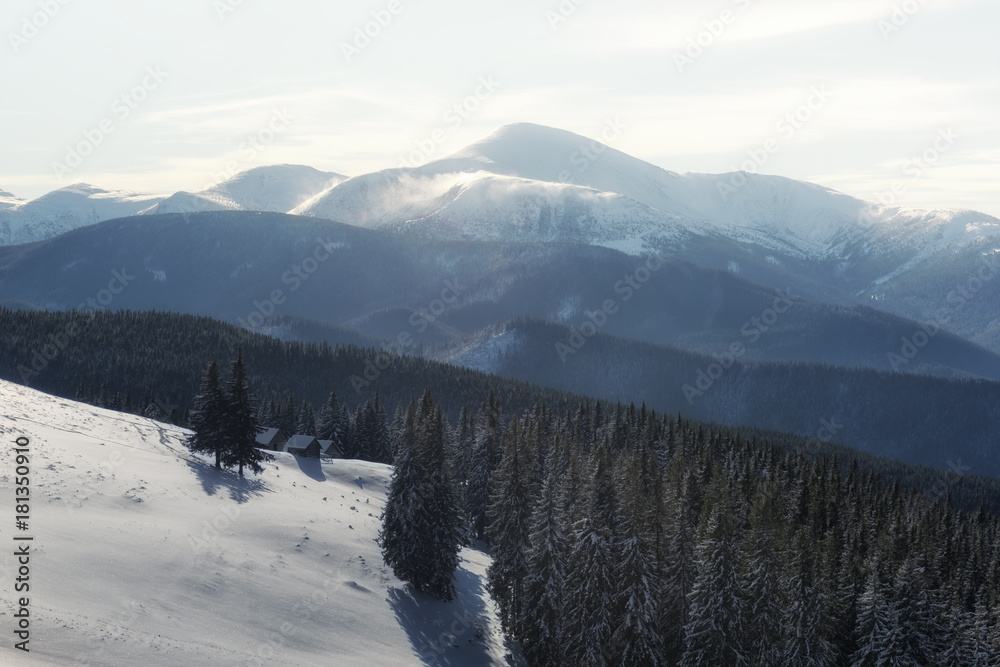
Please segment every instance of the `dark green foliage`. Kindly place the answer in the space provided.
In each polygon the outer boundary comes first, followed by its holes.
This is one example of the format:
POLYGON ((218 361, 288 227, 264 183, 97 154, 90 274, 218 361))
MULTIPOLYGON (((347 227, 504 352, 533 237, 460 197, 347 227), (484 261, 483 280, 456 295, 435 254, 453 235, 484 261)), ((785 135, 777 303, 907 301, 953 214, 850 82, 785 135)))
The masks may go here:
POLYGON ((425 392, 419 406, 408 408, 398 448, 395 467, 382 519, 379 541, 385 562, 401 580, 410 582, 417 590, 447 601, 454 597, 454 573, 458 565, 458 552, 463 542, 462 519, 453 490, 453 484, 446 474, 444 418, 440 410, 434 405, 429 392, 425 392))
POLYGON ((489 538, 495 541, 491 584, 507 633, 521 644, 530 665, 804 665, 810 667, 853 665, 997 664, 1000 654, 997 606, 1000 596, 995 548, 1000 538, 1000 516, 984 510, 958 511, 947 497, 937 498, 859 465, 857 460, 812 459, 801 452, 748 441, 729 431, 619 405, 607 411, 572 410, 559 419, 536 407, 498 434, 505 447, 496 475, 489 538), (540 484, 524 484, 530 461, 538 462, 537 450, 547 451, 539 472, 540 484), (576 439, 589 431, 589 446, 576 439), (522 502, 513 503, 514 487, 522 502))
POLYGON ((216 468, 237 466, 239 476, 243 477, 244 466, 249 466, 254 473, 260 473, 262 469, 260 462, 270 459, 269 455, 257 449, 256 437, 261 430, 258 425, 257 408, 250 393, 241 347, 232 365, 230 375, 225 387, 221 386, 218 365, 214 356, 210 358, 201 386, 201 391, 196 397, 191 419, 193 433, 188 439, 187 444, 193 451, 214 453, 216 468))
POLYGON ((225 444, 222 454, 222 465, 238 467, 238 475, 242 478, 245 465, 258 475, 262 470, 261 462, 267 460, 268 455, 257 448, 256 438, 261 429, 256 421, 254 401, 251 395, 247 373, 243 358, 242 348, 238 348, 237 359, 233 362, 225 394, 226 403, 221 426, 225 439, 225 444))
POLYGON ((193 433, 188 437, 187 446, 195 452, 213 453, 215 457, 215 467, 221 470, 222 456, 226 440, 226 435, 223 430, 223 416, 226 410, 226 398, 221 382, 217 361, 213 355, 210 359, 201 384, 199 394, 195 397, 190 420, 190 427, 193 433))
POLYGON ((505 631, 514 636, 521 635, 521 623, 524 606, 524 585, 526 575, 532 506, 529 502, 532 452, 527 446, 519 419, 514 418, 504 434, 503 456, 500 466, 494 474, 491 485, 493 492, 487 514, 491 522, 487 532, 493 548, 493 561, 488 570, 488 588, 499 609, 501 622, 505 631))

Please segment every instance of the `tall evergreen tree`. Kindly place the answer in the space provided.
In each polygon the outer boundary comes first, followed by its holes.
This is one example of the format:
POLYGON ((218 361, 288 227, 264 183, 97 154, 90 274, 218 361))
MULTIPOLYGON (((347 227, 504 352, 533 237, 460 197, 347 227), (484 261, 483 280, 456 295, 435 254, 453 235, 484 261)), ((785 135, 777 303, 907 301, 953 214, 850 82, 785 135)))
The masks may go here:
POLYGON ((886 586, 881 580, 874 557, 863 593, 859 599, 856 633, 858 645, 856 651, 851 657, 850 667, 882 667, 895 664, 899 648, 896 644, 898 631, 897 619, 890 605, 886 586))
POLYGON ((315 436, 317 432, 317 424, 314 410, 311 403, 303 400, 300 409, 296 429, 296 433, 306 435, 315 436))
POLYGON ((782 654, 782 663, 808 667, 827 667, 835 664, 835 650, 824 634, 827 626, 823 615, 828 603, 817 576, 813 544, 807 527, 799 530, 789 569, 790 572, 785 585, 788 604, 785 615, 785 630, 786 638, 782 654))
POLYGON ((195 396, 190 425, 193 432, 188 438, 186 444, 192 451, 215 454, 215 468, 221 469, 223 453, 227 442, 226 424, 227 400, 221 382, 218 364, 213 354, 206 368, 201 384, 199 394, 195 396))
POLYGON ((237 359, 232 363, 231 371, 226 390, 226 406, 223 422, 226 444, 222 457, 222 463, 227 466, 237 465, 240 478, 244 476, 243 470, 246 465, 255 473, 260 473, 263 469, 260 463, 269 460, 269 456, 257 448, 256 438, 260 430, 255 415, 254 401, 250 391, 246 368, 243 359, 242 347, 239 347, 237 359))
POLYGON ((698 573, 689 595, 690 612, 685 631, 684 651, 679 664, 683 667, 697 667, 701 665, 743 665, 746 660, 746 647, 742 644, 746 634, 744 629, 745 611, 738 584, 739 558, 734 529, 735 525, 731 504, 725 490, 725 482, 719 481, 714 484, 714 493, 707 495, 704 506, 704 515, 695 554, 698 573))
POLYGON ((634 454, 623 483, 625 488, 620 516, 622 539, 620 549, 618 599, 616 607, 619 617, 611 644, 615 652, 611 659, 621 664, 658 666, 664 663, 662 638, 659 632, 659 581, 651 539, 653 532, 649 527, 658 520, 649 505, 649 499, 644 493, 640 456, 634 454))
POLYGON ((443 413, 433 404, 429 391, 425 391, 418 408, 408 409, 387 499, 378 540, 383 552, 383 559, 400 579, 410 582, 417 590, 445 600, 454 598, 454 573, 458 565, 458 554, 463 542, 462 519, 445 468, 443 413))
POLYGON ((592 454, 588 504, 585 515, 573 527, 570 573, 567 584, 568 609, 566 616, 566 630, 571 642, 567 649, 568 664, 603 666, 609 664, 607 653, 615 627, 618 584, 616 561, 618 545, 616 539, 615 493, 611 474, 609 444, 605 437, 592 454))
POLYGON ((475 442, 472 458, 472 465, 466 497, 466 514, 470 523, 472 534, 479 540, 485 539, 489 523, 488 510, 490 504, 492 477, 500 461, 502 453, 501 442, 500 405, 491 391, 487 400, 478 412, 475 427, 475 442))
POLYGON ((547 456, 546 475, 530 523, 529 547, 526 578, 524 584, 524 603, 522 611, 521 634, 524 653, 531 663, 540 667, 555 667, 562 664, 565 648, 571 642, 566 632, 567 565, 569 548, 566 526, 564 489, 561 483, 563 477, 562 446, 556 444, 547 456))
POLYGON ((489 590, 499 609, 501 622, 505 632, 513 636, 521 636, 520 623, 523 611, 524 585, 527 569, 530 527, 531 505, 529 501, 530 475, 527 452, 521 451, 524 446, 524 436, 519 420, 515 416, 505 432, 502 462, 493 477, 493 493, 488 513, 491 522, 487 530, 493 549, 493 560, 487 572, 489 590))
POLYGON ((342 453, 345 446, 344 441, 347 418, 346 413, 335 392, 331 392, 320 413, 317 425, 317 437, 322 440, 331 440, 342 453))

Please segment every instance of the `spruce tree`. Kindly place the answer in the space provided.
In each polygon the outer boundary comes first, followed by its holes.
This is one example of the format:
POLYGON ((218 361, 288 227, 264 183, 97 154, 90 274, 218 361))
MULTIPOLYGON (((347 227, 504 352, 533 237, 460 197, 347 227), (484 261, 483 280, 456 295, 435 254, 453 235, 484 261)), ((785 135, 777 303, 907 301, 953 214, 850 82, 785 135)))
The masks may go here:
POLYGON ((570 640, 566 632, 567 564, 570 546, 566 532, 565 501, 564 493, 571 492, 562 487, 563 469, 561 446, 557 444, 550 450, 546 465, 546 475, 530 523, 529 548, 527 563, 527 574, 524 584, 524 603, 522 611, 521 639, 525 654, 531 664, 540 667, 555 667, 562 664, 565 648, 570 640))
POLYGON ((756 667, 780 664, 782 651, 784 605, 779 574, 781 565, 775 535, 776 527, 774 510, 769 507, 755 508, 757 526, 749 532, 746 549, 747 556, 741 578, 746 604, 746 638, 747 664, 756 667))
POLYGON ((733 512, 723 481, 716 481, 712 492, 706 496, 695 556, 698 573, 688 596, 690 608, 688 621, 685 627, 684 650, 679 664, 683 667, 697 667, 701 665, 745 665, 746 649, 743 643, 745 636, 745 610, 739 589, 738 575, 740 564, 736 542, 733 512))
POLYGON ((881 667, 889 664, 894 657, 894 646, 897 629, 897 621, 878 571, 877 556, 869 566, 869 570, 864 591, 858 601, 858 613, 856 630, 857 648, 851 658, 850 667, 881 667))
POLYGON ((339 401, 335 392, 331 392, 320 413, 317 425, 317 438, 323 440, 330 440, 341 452, 345 452, 346 447, 344 441, 346 433, 347 420, 346 413, 339 401))
POLYGON ((524 443, 520 421, 515 417, 505 432, 502 462, 493 477, 493 493, 488 513, 491 522, 487 530, 493 549, 493 560, 487 572, 489 590, 499 609, 501 624, 508 635, 520 637, 520 621, 522 617, 524 592, 523 588, 527 570, 531 510, 529 488, 530 469, 526 462, 527 454, 521 450, 524 443))
POLYGON ((381 519, 381 526, 378 538, 384 561, 399 579, 412 582, 418 581, 422 575, 425 555, 420 553, 418 547, 421 543, 421 536, 417 532, 428 527, 421 525, 424 520, 424 498, 430 496, 429 474, 424 468, 425 462, 420 455, 417 443, 416 410, 412 401, 407 410, 386 500, 381 519))
POLYGON ((782 663, 800 665, 804 667, 827 667, 835 664, 835 649, 823 633, 827 625, 824 618, 827 600, 817 575, 814 556, 815 545, 811 541, 808 527, 799 530, 793 546, 793 554, 789 567, 790 571, 785 586, 788 603, 785 615, 785 641, 782 653, 782 663))
POLYGON ((237 465, 240 478, 244 476, 243 470, 246 465, 253 472, 259 474, 263 469, 260 463, 271 457, 257 448, 256 438, 260 430, 255 415, 254 401, 249 389, 249 383, 243 357, 242 347, 239 347, 237 359, 232 363, 230 376, 226 390, 226 403, 223 424, 226 444, 222 456, 222 463, 228 467, 237 465))
POLYGON ((625 490, 620 517, 621 544, 620 548, 618 602, 616 606, 620 617, 611 642, 615 654, 607 657, 615 664, 636 665, 661 665, 664 661, 662 638, 659 632, 659 580, 651 540, 652 532, 649 527, 657 520, 642 489, 642 477, 639 454, 634 456, 623 483, 625 490))
POLYGON ((472 465, 466 497, 466 514, 470 523, 472 534, 479 540, 485 539, 489 522, 488 511, 491 495, 491 485, 493 474, 499 464, 501 456, 501 418, 499 404, 491 391, 487 401, 478 412, 475 427, 475 442, 472 458, 472 465))
POLYGON ((215 454, 215 468, 221 469, 224 449, 228 440, 225 419, 227 408, 227 400, 221 383, 219 369, 215 356, 211 355, 200 386, 199 394, 195 397, 190 420, 193 433, 188 438, 186 444, 192 451, 215 454))
POLYGON ((429 391, 425 391, 418 408, 408 409, 387 499, 378 540, 386 563, 400 579, 410 582, 417 590, 443 600, 451 600, 454 596, 454 573, 459 563, 458 554, 463 542, 462 519, 445 468, 443 413, 433 404, 429 391))
POLYGON ((617 554, 615 500, 614 487, 611 476, 609 447, 607 439, 603 438, 592 454, 588 502, 584 517, 575 524, 573 528, 567 596, 566 632, 570 638, 570 645, 566 647, 568 664, 604 666, 608 664, 607 649, 615 628, 618 582, 616 562, 617 554))
POLYGON ((429 464, 431 494, 426 505, 431 529, 428 542, 428 551, 431 555, 429 579, 427 589, 431 594, 443 600, 454 599, 454 575, 459 563, 459 553, 466 540, 464 521, 451 480, 448 476, 445 445, 446 435, 445 420, 441 409, 433 404, 428 389, 421 401, 421 415, 430 407, 429 417, 420 421, 427 425, 422 434, 423 448, 429 464))
POLYGON ((296 434, 315 436, 317 432, 317 425, 314 410, 311 403, 303 400, 299 413, 296 429, 296 434))

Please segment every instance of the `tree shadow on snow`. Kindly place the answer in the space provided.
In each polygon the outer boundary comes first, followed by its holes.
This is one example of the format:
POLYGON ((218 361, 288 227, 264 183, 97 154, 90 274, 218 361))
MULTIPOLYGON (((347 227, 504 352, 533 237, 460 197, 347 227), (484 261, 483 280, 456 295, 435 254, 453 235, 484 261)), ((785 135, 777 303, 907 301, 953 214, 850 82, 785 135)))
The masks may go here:
POLYGON ((214 465, 197 460, 190 459, 185 462, 198 478, 206 494, 210 496, 214 495, 221 489, 228 492, 229 498, 241 504, 247 502, 250 498, 260 496, 269 491, 262 481, 247 477, 241 479, 235 472, 215 469, 214 465))
POLYGON ((389 589, 387 599, 400 625, 407 633, 412 645, 422 664, 444 667, 484 667, 495 664, 491 657, 487 643, 489 636, 488 614, 486 605, 488 599, 478 576, 461 567, 456 572, 456 599, 450 602, 443 602, 414 590, 410 585, 389 589))

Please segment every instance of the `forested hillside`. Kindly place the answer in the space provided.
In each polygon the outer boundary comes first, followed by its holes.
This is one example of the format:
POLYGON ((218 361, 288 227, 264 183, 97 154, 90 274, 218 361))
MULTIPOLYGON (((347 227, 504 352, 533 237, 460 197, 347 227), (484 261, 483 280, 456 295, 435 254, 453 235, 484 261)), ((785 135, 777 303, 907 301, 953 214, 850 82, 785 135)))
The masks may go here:
MULTIPOLYGON (((353 434, 366 433, 365 440, 349 440, 347 451, 352 455, 381 461, 372 423, 390 428, 410 399, 430 387, 452 424, 458 424, 463 407, 474 409, 492 394, 507 413, 521 413, 542 402, 559 415, 577 410, 586 399, 576 394, 541 387, 415 357, 390 355, 371 348, 320 345, 280 340, 201 317, 164 313, 14 311, 0 308, 0 377, 61 396, 72 397, 105 407, 134 412, 185 425, 210 356, 214 354, 222 368, 235 359, 241 346, 261 424, 279 426, 288 434, 301 431, 311 415, 319 433, 333 393, 337 397, 339 418, 353 434)), ((818 420, 808 438, 749 426, 721 428, 721 432, 813 456, 839 457, 844 464, 856 457, 863 468, 916 489, 949 489, 958 505, 975 509, 981 502, 1000 511, 1000 482, 966 466, 938 471, 876 456, 841 445, 840 433, 825 430, 818 420)), ((582 383, 578 387, 584 395, 591 387, 582 383)), ((609 402, 604 410, 613 410, 616 401, 609 402)), ((641 398, 632 409, 641 409, 641 398)))
POLYGON ((453 535, 463 528, 492 547, 493 562, 488 571, 489 586, 506 633, 520 643, 531 665, 770 665, 994 665, 1000 654, 1000 627, 996 614, 1000 585, 1000 517, 987 511, 957 511, 946 493, 904 488, 850 462, 846 469, 837 461, 749 443, 729 433, 642 410, 583 406, 564 416, 543 405, 509 417, 492 398, 450 430, 441 427, 441 412, 426 393, 419 403, 411 403, 397 435, 397 463, 384 514, 382 545, 387 564, 420 589, 448 600, 456 547, 453 535))

